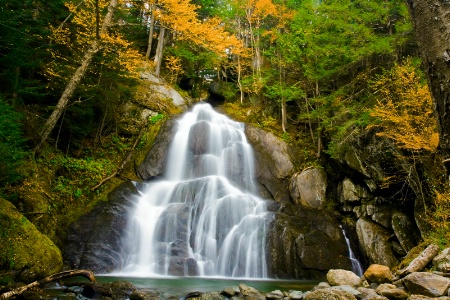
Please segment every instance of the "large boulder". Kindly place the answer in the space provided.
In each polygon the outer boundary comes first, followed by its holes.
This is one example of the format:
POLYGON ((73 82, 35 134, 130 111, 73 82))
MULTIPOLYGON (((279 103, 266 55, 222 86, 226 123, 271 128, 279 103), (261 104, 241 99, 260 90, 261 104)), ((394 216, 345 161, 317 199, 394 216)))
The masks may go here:
POLYGON ((321 289, 311 292, 307 293, 305 297, 302 299, 307 300, 325 300, 323 299, 330 300, 356 300, 357 298, 351 294, 347 292, 335 289, 321 289))
POLYGON ((315 278, 320 279, 325 277, 326 273, 329 269, 351 269, 351 262, 348 256, 348 249, 341 229, 336 221, 326 212, 298 207, 289 207, 285 210, 293 213, 291 214, 280 212, 274 213, 274 219, 269 225, 267 238, 268 276, 276 278, 315 278))
POLYGON ((396 237, 397 237, 400 244, 404 251, 408 252, 416 245, 419 238, 418 230, 416 226, 406 214, 399 212, 395 212, 392 216, 392 228, 396 237))
POLYGON ((448 292, 450 285, 450 279, 434 274, 426 272, 414 272, 404 277, 403 282, 411 294, 416 294, 434 297, 446 296, 448 292))
POLYGON ((166 159, 168 152, 169 147, 172 140, 175 135, 178 128, 176 120, 170 119, 165 122, 162 126, 156 137, 152 147, 146 156, 144 160, 140 165, 136 167, 136 174, 143 180, 147 180, 156 177, 161 176, 165 169, 166 163, 166 159))
POLYGON ((138 189, 130 182, 125 182, 110 194, 108 202, 101 202, 90 212, 83 216, 77 221, 70 226, 67 237, 64 243, 63 254, 65 267, 72 269, 89 269, 96 273, 106 273, 114 270, 121 266, 122 258, 121 254, 128 252, 123 247, 122 239, 126 236, 128 211, 130 210, 133 204, 133 198, 138 196, 138 189))
POLYGON ((364 273, 364 276, 366 280, 370 283, 382 284, 383 283, 391 283, 393 278, 393 276, 391 270, 387 266, 376 264, 371 264, 364 273))
POLYGON ((391 268, 396 265, 396 259, 391 246, 389 242, 390 233, 386 229, 370 220, 368 220, 361 218, 357 221, 356 226, 358 238, 360 244, 360 248, 365 256, 368 260, 370 264, 378 264, 387 266, 391 268))
POLYGON ((332 269, 328 271, 327 276, 327 280, 330 285, 335 286, 346 285, 355 287, 359 285, 361 280, 360 277, 351 271, 344 270, 340 269, 332 269))
POLYGON ((310 168, 298 173, 294 174, 291 179, 289 187, 293 202, 309 208, 322 209, 325 200, 327 185, 327 177, 325 172, 321 169, 314 168, 310 168))
POLYGON ((26 217, 19 213, 15 207, 10 202, 0 198, 0 281, 18 280, 28 282, 48 276, 61 270, 62 266, 62 257, 60 251, 48 237, 40 233, 35 227, 26 217))
POLYGON ((259 128, 247 125, 245 131, 249 143, 253 146, 255 155, 255 167, 256 179, 264 190, 274 199, 278 202, 290 200, 289 189, 289 179, 295 170, 289 153, 290 151, 288 145, 283 141, 272 134, 259 128))

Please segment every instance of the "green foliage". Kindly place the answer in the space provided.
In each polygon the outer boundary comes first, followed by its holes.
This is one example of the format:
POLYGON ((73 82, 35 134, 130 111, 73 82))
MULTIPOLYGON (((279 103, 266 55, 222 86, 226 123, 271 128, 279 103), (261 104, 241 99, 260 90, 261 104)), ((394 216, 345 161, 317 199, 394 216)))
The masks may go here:
POLYGON ((20 121, 22 117, 20 113, 16 112, 13 108, 6 103, 0 95, 0 183, 2 184, 15 183, 21 176, 19 169, 23 163, 27 153, 24 149, 25 144, 25 138, 24 140, 20 121))
POLYGON ((155 125, 157 123, 161 120, 165 119, 166 117, 166 115, 165 114, 157 113, 158 114, 149 117, 149 122, 151 125, 155 125))

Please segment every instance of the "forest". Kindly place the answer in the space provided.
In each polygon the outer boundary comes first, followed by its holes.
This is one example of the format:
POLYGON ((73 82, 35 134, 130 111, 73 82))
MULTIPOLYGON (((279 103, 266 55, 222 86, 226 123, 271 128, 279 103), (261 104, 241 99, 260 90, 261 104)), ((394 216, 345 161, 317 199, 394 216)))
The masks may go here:
MULTIPOLYGON (((180 93, 189 105, 209 98, 233 119, 268 130, 303 153, 304 160, 296 168, 301 170, 311 166, 329 168, 353 145, 375 137, 381 140, 379 153, 392 155, 410 171, 394 173, 383 183, 385 188, 407 185, 410 192, 424 200, 428 229, 424 239, 444 247, 450 245, 450 193, 447 176, 441 163, 444 158, 430 87, 406 2, 402 0, 378 1, 355 0, 169 0, 0 0, 0 197, 10 202, 56 245, 60 245, 66 228, 90 209, 123 180, 136 180, 129 157, 134 151, 148 148, 163 121, 182 112, 170 99, 152 98, 142 74, 151 74, 180 93), (131 105, 151 110, 152 114, 143 122, 127 109, 131 105)), ((11 267, 22 262, 12 260, 0 250, 0 266, 6 256, 11 267)), ((0 227, 0 235, 8 236, 7 230, 0 227)))

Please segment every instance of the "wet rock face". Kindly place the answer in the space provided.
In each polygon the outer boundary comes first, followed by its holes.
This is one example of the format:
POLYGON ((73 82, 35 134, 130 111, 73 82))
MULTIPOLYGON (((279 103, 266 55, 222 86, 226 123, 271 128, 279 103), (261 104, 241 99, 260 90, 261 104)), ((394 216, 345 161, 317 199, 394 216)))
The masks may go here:
POLYGON ((276 278, 324 278, 326 273, 330 269, 351 269, 351 263, 348 257, 348 250, 341 230, 336 221, 325 212, 310 209, 300 208, 290 215, 280 212, 274 214, 274 219, 270 224, 267 238, 268 276, 276 278))
POLYGON ((109 195, 110 202, 101 202, 90 212, 82 217, 70 226, 67 237, 64 243, 63 253, 64 263, 67 268, 74 269, 89 269, 96 273, 105 273, 113 271, 121 265, 122 261, 122 238, 126 236, 125 232, 127 227, 127 214, 132 205, 133 197, 137 196, 138 192, 136 188, 130 181, 121 185, 109 195))
POLYGON ((162 126, 158 134, 150 151, 146 156, 144 160, 140 165, 136 167, 136 174, 143 180, 147 180, 156 177, 161 176, 165 168, 166 164, 166 157, 168 153, 169 146, 175 135, 178 126, 177 126, 176 121, 172 119, 165 122, 162 126))

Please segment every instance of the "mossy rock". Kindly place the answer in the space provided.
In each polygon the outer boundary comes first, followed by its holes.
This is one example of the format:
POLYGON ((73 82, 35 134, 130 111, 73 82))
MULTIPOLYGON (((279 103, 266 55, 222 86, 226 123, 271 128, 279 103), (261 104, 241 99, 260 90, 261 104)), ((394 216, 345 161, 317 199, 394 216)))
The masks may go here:
POLYGON ((61 270, 62 266, 62 256, 60 251, 48 237, 40 233, 36 228, 26 217, 19 213, 15 207, 9 202, 0 197, 0 246, 0 280, 7 278, 11 278, 17 281, 28 282, 48 276, 61 270))

